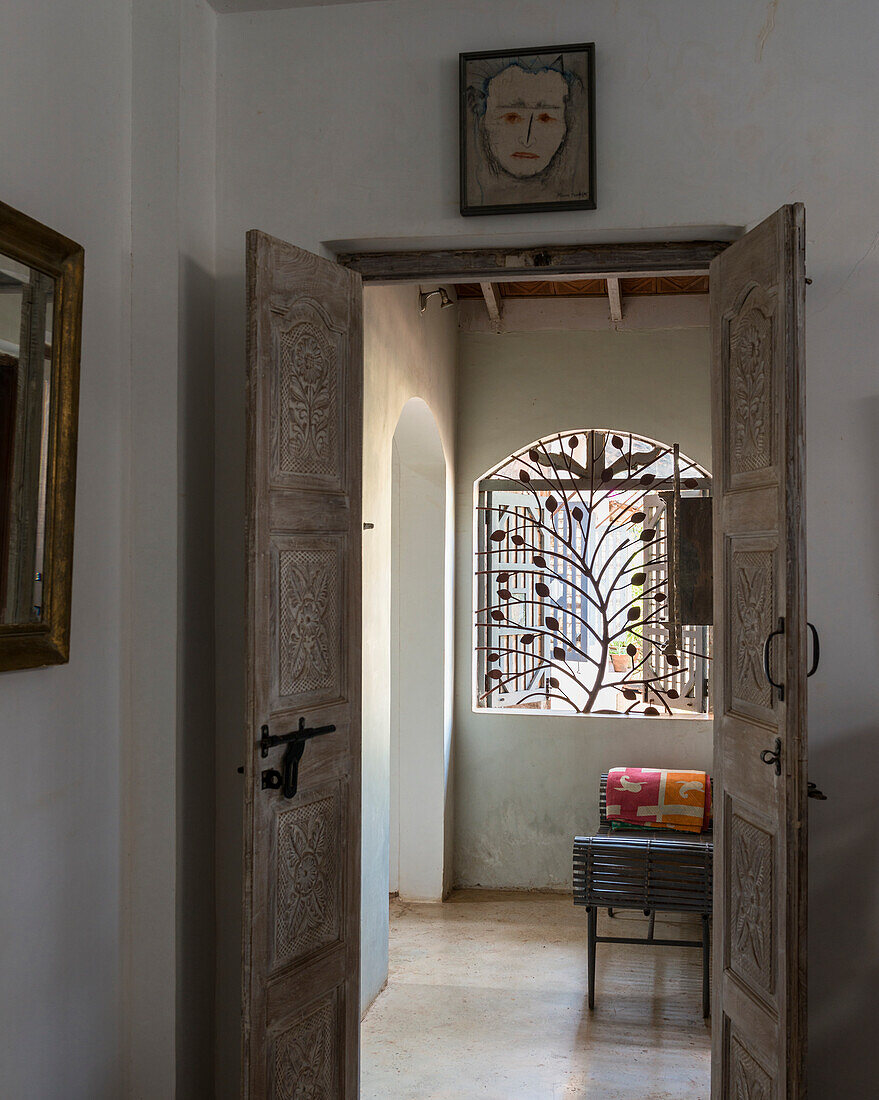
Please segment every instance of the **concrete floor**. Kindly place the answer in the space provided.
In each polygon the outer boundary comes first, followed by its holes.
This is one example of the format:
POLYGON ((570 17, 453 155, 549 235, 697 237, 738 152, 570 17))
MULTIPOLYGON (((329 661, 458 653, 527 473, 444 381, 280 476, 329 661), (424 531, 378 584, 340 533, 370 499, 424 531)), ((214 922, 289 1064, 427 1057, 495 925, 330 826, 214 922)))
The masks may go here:
MULTIPOLYGON (((701 953, 691 949, 598 944, 596 1008, 591 1014, 586 1006, 586 916, 567 896, 470 890, 457 892, 444 904, 391 903, 389 984, 367 1013, 362 1025, 362 1100, 470 1100, 552 1100, 575 1097, 617 1100, 707 1100, 710 1092, 710 1027, 701 1017, 701 953)), ((599 918, 599 934, 646 935, 646 921, 641 914, 623 913, 610 920, 604 912, 599 918)), ((699 938, 699 923, 670 914, 655 926, 657 937, 699 938)))

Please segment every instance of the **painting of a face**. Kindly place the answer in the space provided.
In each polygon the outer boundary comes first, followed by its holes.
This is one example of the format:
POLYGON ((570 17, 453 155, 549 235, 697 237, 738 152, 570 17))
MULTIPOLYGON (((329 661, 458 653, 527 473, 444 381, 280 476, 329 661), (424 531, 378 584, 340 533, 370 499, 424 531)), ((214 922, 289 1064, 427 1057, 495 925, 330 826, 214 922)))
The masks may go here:
POLYGON ((562 144, 566 135, 565 106, 568 85, 559 71, 528 72, 514 63, 488 82, 484 126, 489 146, 498 165, 513 177, 524 178, 535 176, 547 167, 562 144))
POLYGON ((462 215, 490 214, 595 208, 594 103, 594 43, 585 43, 524 50, 484 51, 459 55, 460 135, 460 208, 462 215))

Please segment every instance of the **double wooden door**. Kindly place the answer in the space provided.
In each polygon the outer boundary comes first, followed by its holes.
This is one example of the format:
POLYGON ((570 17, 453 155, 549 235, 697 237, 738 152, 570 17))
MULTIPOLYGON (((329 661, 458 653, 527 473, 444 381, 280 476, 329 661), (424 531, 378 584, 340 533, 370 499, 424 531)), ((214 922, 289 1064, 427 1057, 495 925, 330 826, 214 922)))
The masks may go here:
MULTIPOLYGON (((242 1095, 252 1100, 354 1100, 358 1093, 360 760, 360 519, 362 419, 362 315, 360 278, 349 270, 255 231, 248 235, 248 614, 242 1095)), ((717 1100, 786 1100, 804 1095, 805 1003, 806 778, 803 315, 805 287, 803 207, 788 205, 722 253, 710 267, 715 508, 715 745, 716 837, 712 1095, 717 1100)))

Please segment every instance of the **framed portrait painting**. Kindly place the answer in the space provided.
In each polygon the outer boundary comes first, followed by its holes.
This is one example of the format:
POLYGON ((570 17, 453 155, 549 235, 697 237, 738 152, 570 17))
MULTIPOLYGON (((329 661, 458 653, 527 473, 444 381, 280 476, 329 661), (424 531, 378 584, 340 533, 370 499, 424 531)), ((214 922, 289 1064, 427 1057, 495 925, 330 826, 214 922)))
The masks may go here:
POLYGON ((594 43, 460 54, 460 163, 461 215, 473 215, 595 208, 594 43))

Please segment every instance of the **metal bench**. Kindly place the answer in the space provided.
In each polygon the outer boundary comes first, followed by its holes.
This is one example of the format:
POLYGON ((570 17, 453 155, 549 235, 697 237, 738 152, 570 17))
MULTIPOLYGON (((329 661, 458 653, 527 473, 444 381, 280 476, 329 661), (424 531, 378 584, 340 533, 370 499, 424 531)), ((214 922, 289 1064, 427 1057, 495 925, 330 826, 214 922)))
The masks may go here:
POLYGON ((703 990, 703 1017, 710 1015, 710 923, 712 908, 713 837, 711 832, 690 834, 668 830, 611 829, 606 816, 607 773, 600 780, 600 825, 597 835, 575 838, 573 852, 574 904, 586 907, 588 918, 588 1003, 591 1010, 594 1005, 596 945, 600 943, 646 944, 702 948, 703 990), (650 918, 647 938, 597 936, 597 914, 599 908, 606 908, 612 918, 615 909, 640 909, 650 918), (700 914, 702 922, 702 940, 669 940, 654 937, 655 912, 691 912, 700 914))

